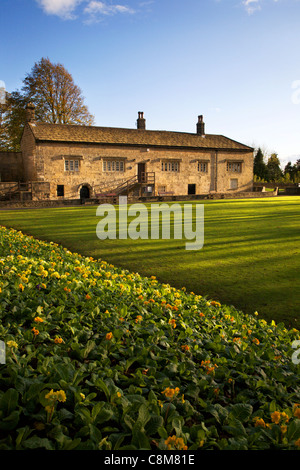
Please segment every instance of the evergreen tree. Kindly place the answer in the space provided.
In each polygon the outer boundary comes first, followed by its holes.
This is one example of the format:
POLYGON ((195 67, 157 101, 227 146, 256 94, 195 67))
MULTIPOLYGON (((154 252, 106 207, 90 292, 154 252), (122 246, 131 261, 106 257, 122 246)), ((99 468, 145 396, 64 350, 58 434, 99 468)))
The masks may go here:
POLYGON ((268 181, 277 182, 282 178, 283 174, 283 173, 280 167, 280 161, 276 153, 274 153, 268 158, 267 167, 267 177, 268 181))
POLYGON ((260 180, 264 180, 266 177, 267 170, 266 169, 266 165, 264 161, 264 156, 262 151, 261 148, 259 148, 254 158, 254 169, 253 167, 254 174, 256 177, 262 179, 260 180))

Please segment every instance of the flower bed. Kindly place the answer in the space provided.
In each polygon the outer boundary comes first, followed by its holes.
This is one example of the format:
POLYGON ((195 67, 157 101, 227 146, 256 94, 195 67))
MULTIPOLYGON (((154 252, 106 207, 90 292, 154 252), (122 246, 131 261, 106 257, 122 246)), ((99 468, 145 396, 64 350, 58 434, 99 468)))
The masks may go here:
POLYGON ((268 323, 256 315, 248 316, 233 308, 158 282, 154 277, 146 278, 97 260, 81 256, 53 243, 46 243, 1 226, 0 231, 0 338, 6 344, 6 364, 0 365, 0 449, 94 449, 107 450, 130 449, 300 449, 300 407, 299 366, 292 359, 292 342, 300 338, 298 330, 287 330, 283 324, 268 323))

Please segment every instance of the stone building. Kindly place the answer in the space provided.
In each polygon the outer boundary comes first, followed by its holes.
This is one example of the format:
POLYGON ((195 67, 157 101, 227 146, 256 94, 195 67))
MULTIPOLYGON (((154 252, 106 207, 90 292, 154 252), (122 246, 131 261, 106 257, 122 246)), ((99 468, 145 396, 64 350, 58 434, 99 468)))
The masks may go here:
POLYGON ((181 196, 252 191, 253 183, 253 148, 237 142, 222 135, 206 134, 203 116, 199 116, 194 133, 146 130, 146 121, 142 112, 138 113, 137 125, 135 129, 41 123, 35 121, 35 110, 33 105, 28 105, 26 122, 21 141, 22 171, 22 181, 29 184, 33 199, 63 199, 96 198, 102 195, 112 195, 123 194, 139 196, 177 195, 181 196))

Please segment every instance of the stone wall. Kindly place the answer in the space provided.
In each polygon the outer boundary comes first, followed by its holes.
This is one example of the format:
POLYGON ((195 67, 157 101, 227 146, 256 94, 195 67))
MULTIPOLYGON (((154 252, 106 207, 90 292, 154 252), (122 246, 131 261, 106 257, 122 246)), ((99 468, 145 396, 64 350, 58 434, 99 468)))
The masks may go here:
MULTIPOLYGON (((29 148, 24 159, 24 166, 28 168, 31 157, 35 162, 35 181, 50 181, 50 198, 79 199, 82 186, 86 186, 89 190, 91 198, 102 192, 112 190, 119 184, 138 174, 139 164, 145 164, 145 172, 155 172, 155 192, 170 193, 177 195, 186 195, 195 188, 195 194, 200 194, 212 192, 232 192, 231 179, 237 180, 237 186, 234 192, 247 191, 252 191, 253 177, 253 152, 219 152, 201 149, 197 150, 174 149, 130 147, 107 145, 61 143, 39 143, 36 149, 29 148), (104 171, 103 162, 123 162, 124 171, 104 171), (241 162, 242 173, 232 173, 227 171, 227 160, 241 162), (65 160, 77 160, 79 168, 65 171, 65 160), (179 171, 162 171, 162 162, 167 162, 178 166, 179 171), (198 171, 198 162, 207 163, 207 172, 198 171), (63 192, 63 196, 58 196, 58 191, 63 192)), ((31 174, 28 169, 26 175, 31 174)))

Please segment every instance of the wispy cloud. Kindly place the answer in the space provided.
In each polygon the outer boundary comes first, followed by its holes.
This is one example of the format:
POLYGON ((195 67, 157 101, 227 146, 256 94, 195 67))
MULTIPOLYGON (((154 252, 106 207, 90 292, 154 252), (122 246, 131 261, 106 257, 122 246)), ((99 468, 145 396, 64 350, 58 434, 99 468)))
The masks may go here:
POLYGON ((60 17, 64 19, 73 19, 76 17, 74 13, 78 5, 85 0, 36 0, 45 13, 49 15, 55 15, 60 17))
POLYGON ((101 16, 110 16, 118 14, 132 14, 136 12, 133 9, 126 5, 116 4, 94 0, 36 0, 36 1, 46 14, 58 16, 63 19, 70 20, 77 18, 78 15, 83 13, 88 20, 87 22, 91 22, 98 21, 101 16), (79 4, 86 4, 82 11, 78 11, 79 4))
MULTIPOLYGON (((246 10, 249 15, 253 14, 256 11, 258 11, 262 9, 262 5, 264 2, 264 0, 242 0, 242 4, 243 4, 246 10)), ((279 1, 277 0, 271 0, 273 2, 271 3, 275 3, 279 1)))
POLYGON ((89 16, 86 22, 90 23, 91 22, 99 21, 101 17, 106 16, 110 16, 118 14, 132 14, 136 11, 126 5, 114 4, 108 4, 101 1, 95 0, 91 0, 85 8, 83 12, 89 16))

